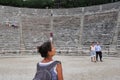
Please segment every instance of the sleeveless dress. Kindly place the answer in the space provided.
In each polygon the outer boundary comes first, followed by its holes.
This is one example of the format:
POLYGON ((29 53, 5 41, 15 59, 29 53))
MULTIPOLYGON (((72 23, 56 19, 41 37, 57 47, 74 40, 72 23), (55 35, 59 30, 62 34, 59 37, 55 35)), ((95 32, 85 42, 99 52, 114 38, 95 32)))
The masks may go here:
MULTIPOLYGON (((54 67, 50 70, 52 76, 52 80, 58 80, 56 68, 56 66, 54 67)), ((39 65, 42 66, 47 66, 54 62, 55 61, 51 61, 46 63, 39 62, 39 65)))
POLYGON ((91 46, 90 45, 91 49, 90 53, 91 57, 96 56, 95 47, 96 46, 91 46))

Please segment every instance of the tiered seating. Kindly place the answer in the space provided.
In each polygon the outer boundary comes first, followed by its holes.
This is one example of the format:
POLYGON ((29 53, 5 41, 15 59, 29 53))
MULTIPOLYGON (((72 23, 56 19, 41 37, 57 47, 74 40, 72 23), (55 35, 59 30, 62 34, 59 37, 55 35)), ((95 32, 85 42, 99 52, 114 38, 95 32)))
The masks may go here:
POLYGON ((32 51, 36 50, 36 47, 40 45, 45 41, 49 39, 50 35, 50 32, 53 32, 54 42, 58 52, 62 52, 69 53, 76 53, 71 55, 74 55, 82 52, 84 53, 85 51, 89 52, 89 47, 92 41, 98 41, 102 42, 103 50, 113 49, 113 48, 117 51, 120 47, 119 31, 118 33, 116 29, 117 23, 120 4, 120 2, 116 3, 96 6, 77 8, 63 9, 36 9, 20 8, 10 7, 0 6, 0 50, 20 50, 25 51, 23 50, 29 51, 33 50, 32 51), (113 36, 118 35, 117 44, 118 45, 114 44, 115 40, 113 36), (17 27, 12 26, 13 24, 17 25, 17 27), (7 25, 10 24, 9 26, 7 25))

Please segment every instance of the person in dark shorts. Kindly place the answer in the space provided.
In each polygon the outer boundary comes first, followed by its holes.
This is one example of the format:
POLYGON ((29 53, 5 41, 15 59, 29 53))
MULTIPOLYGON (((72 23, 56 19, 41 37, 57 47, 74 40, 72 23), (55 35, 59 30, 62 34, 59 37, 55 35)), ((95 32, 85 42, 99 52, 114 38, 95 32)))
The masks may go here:
POLYGON ((100 60, 102 62, 103 62, 102 57, 102 50, 99 42, 97 42, 95 46, 96 56, 96 61, 98 61, 98 55, 100 60))

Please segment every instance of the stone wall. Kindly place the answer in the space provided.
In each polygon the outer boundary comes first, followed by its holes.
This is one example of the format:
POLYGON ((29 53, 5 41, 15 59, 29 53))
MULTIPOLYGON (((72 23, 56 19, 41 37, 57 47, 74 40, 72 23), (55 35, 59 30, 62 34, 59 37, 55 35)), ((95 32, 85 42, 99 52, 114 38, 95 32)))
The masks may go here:
POLYGON ((37 9, 21 8, 4 6, 0 6, 0 50, 4 52, 5 51, 31 51, 35 51, 37 46, 41 45, 44 41, 48 40, 50 32, 53 32, 54 37, 54 41, 57 51, 58 54, 69 55, 88 55, 89 53, 89 47, 91 42, 96 41, 100 41, 102 45, 103 52, 107 55, 119 55, 120 47, 120 1, 115 3, 108 4, 96 6, 82 7, 78 8, 60 9, 37 9))

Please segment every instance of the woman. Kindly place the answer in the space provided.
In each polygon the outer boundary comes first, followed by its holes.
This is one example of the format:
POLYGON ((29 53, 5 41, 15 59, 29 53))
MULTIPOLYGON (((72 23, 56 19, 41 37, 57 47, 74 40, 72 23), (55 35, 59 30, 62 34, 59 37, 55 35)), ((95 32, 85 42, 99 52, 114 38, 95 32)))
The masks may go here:
MULTIPOLYGON (((53 60, 53 56, 55 55, 56 51, 54 46, 52 42, 50 41, 48 41, 42 44, 42 45, 38 47, 38 51, 40 54, 42 58, 43 56, 43 60, 39 62, 39 66, 44 66, 44 67, 48 66, 56 61, 53 60)), ((58 63, 54 66, 53 67, 50 71, 50 72, 52 76, 52 80, 63 80, 62 66, 60 61, 58 61, 58 63)))

